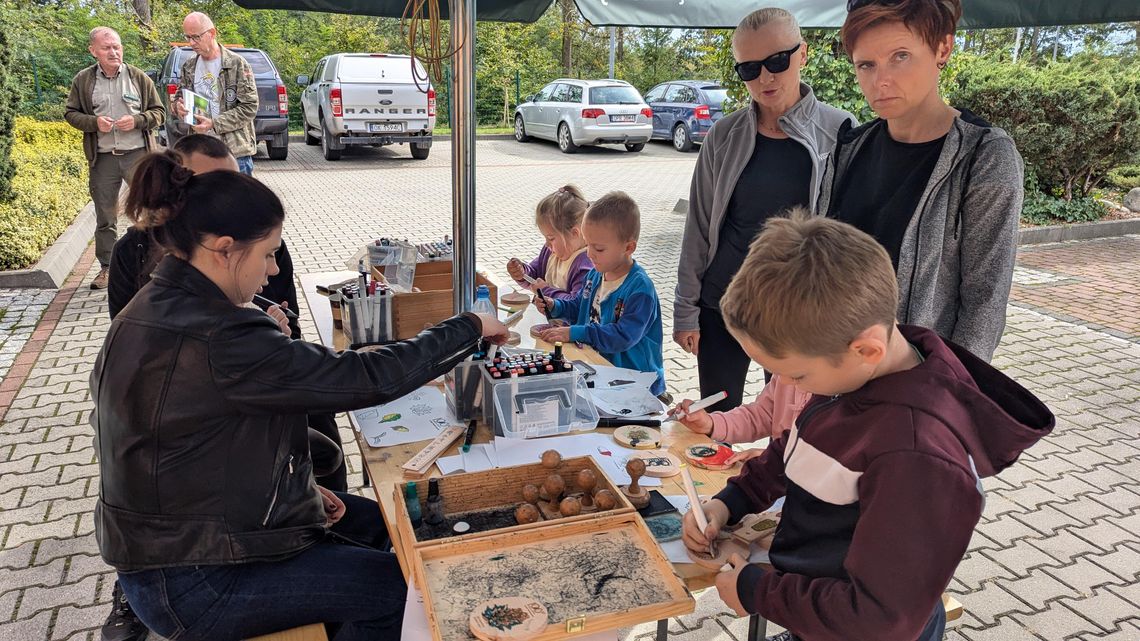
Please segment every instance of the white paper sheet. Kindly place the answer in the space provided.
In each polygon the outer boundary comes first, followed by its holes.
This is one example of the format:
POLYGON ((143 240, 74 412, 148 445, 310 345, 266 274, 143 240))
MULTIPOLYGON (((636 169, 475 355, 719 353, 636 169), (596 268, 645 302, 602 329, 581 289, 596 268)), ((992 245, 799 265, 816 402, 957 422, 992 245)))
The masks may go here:
MULTIPOLYGON (((402 627, 401 641, 433 641, 427 617, 422 594, 416 587, 414 581, 409 581, 402 627)), ((611 630, 586 635, 574 636, 575 641, 617 641, 617 630, 611 630)))
MULTIPOLYGON (((602 470, 618 485, 628 484, 631 480, 625 470, 628 457, 638 450, 622 447, 608 435, 589 432, 574 435, 533 439, 510 439, 498 436, 492 444, 474 445, 469 453, 437 459, 437 464, 442 474, 446 475, 463 470, 468 472, 540 462, 542 453, 550 449, 558 450, 563 457, 591 456, 602 470)), ((638 484, 648 487, 662 486, 662 479, 643 476, 638 484)))
POLYGON ((590 390, 592 399, 598 411, 601 416, 630 418, 639 418, 659 416, 668 409, 647 388, 632 384, 613 388, 605 389, 596 386, 590 390))
POLYGON ((592 378, 595 389, 608 389, 633 385, 644 388, 648 390, 656 380, 657 372, 642 372, 626 368, 598 365, 592 365, 597 374, 592 378))
POLYGON ((356 422, 367 443, 373 447, 384 447, 433 439, 448 426, 457 424, 451 419, 442 390, 434 386, 423 386, 405 396, 387 404, 353 411, 356 422))

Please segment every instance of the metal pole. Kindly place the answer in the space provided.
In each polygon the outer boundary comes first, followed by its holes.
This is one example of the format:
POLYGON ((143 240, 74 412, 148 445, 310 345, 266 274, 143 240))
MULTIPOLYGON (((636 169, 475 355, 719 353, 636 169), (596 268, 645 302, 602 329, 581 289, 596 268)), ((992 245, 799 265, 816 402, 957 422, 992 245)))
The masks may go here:
POLYGON ((615 72, 616 44, 616 27, 612 26, 609 29, 609 78, 616 79, 615 72))
POLYGON ((452 41, 463 45, 453 58, 452 65, 450 100, 452 153, 452 176, 454 256, 453 271, 453 308, 455 313, 469 310, 474 303, 475 253, 475 69, 474 65, 476 0, 449 0, 452 41))

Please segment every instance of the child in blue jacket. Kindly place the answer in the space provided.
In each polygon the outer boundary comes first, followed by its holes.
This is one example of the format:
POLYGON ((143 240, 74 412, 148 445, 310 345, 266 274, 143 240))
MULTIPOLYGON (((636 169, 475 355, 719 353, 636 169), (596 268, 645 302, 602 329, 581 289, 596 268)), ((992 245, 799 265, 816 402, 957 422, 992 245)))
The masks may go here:
POLYGON ((663 334, 660 307, 655 288, 647 273, 633 258, 640 231, 640 214, 636 204, 625 192, 615 191, 604 196, 590 206, 585 215, 582 232, 587 244, 587 254, 595 267, 587 275, 585 284, 577 298, 552 300, 542 296, 536 297, 535 304, 543 313, 549 306, 552 318, 562 318, 573 322, 570 326, 547 329, 540 337, 548 342, 573 341, 591 345, 615 366, 657 373, 657 379, 650 390, 658 396, 665 392, 662 346, 663 334))

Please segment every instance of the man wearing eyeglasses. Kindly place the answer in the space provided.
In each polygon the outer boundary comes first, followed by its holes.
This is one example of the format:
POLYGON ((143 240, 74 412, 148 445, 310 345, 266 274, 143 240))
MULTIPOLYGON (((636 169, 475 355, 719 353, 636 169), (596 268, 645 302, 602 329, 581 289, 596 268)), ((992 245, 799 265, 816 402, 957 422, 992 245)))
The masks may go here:
MULTIPOLYGON (((184 35, 195 53, 182 64, 180 86, 204 97, 209 101, 209 116, 198 116, 190 127, 193 132, 220 137, 237 160, 240 171, 248 175, 253 174, 253 156, 256 152, 256 138, 254 120, 259 106, 257 90, 252 68, 246 60, 222 46, 217 40, 217 29, 208 15, 200 12, 192 12, 185 17, 183 24, 184 35)), ((185 118, 188 106, 183 104, 180 93, 171 106, 178 118, 185 118)))

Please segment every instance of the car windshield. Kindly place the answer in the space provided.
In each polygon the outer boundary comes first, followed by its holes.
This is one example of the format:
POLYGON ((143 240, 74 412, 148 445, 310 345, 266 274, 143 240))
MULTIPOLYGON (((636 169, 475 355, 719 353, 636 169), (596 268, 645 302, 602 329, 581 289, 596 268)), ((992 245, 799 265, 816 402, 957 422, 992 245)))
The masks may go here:
POLYGON ((642 100, 640 94, 631 86, 609 86, 593 87, 589 89, 589 104, 641 104, 642 100))
POLYGON ((727 98, 727 89, 720 87, 705 87, 701 89, 708 97, 711 106, 721 106, 727 98))
MULTIPOLYGON (((372 56, 346 56, 341 59, 337 74, 341 81, 374 82, 384 81, 409 83, 414 82, 410 60, 404 57, 372 56)), ((428 84, 427 75, 422 66, 417 63, 417 74, 420 82, 425 88, 428 84)))
POLYGON ((238 51, 237 53, 249 63, 255 76, 268 75, 275 75, 275 71, 268 58, 263 52, 252 50, 250 51, 238 51))

